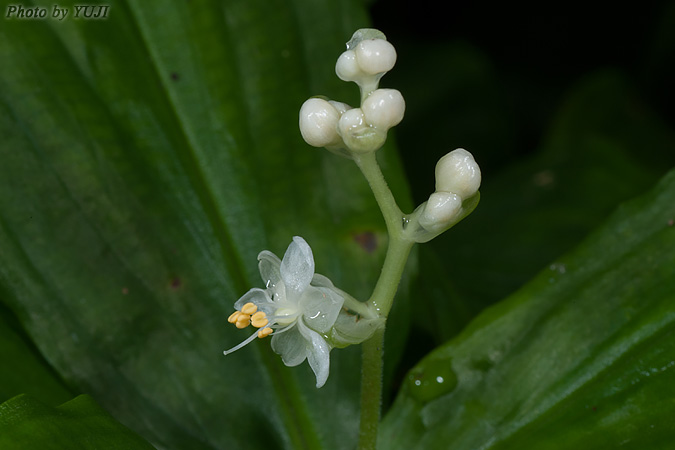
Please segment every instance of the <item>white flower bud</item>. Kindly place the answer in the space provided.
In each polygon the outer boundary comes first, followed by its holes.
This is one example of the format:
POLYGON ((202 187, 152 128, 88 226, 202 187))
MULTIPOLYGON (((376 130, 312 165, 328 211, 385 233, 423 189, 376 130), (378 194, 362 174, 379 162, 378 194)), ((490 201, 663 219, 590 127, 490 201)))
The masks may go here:
POLYGON ((434 192, 429 198, 419 219, 419 224, 425 229, 432 232, 439 231, 447 227, 459 215, 462 208, 462 200, 459 195, 448 192, 434 192))
POLYGON ((347 148, 352 151, 357 152, 365 152, 374 151, 381 147, 386 139, 386 133, 370 126, 365 120, 363 112, 360 108, 355 108, 347 111, 341 115, 337 126, 338 132, 347 148))
POLYGON ((339 78, 344 81, 356 81, 362 78, 364 75, 356 60, 356 53, 352 50, 347 50, 341 54, 336 63, 335 71, 339 78))
POLYGON ((338 123, 338 131, 340 135, 344 137, 353 134, 357 133, 368 126, 365 122, 363 111, 359 108, 354 108, 347 111, 340 116, 338 123))
POLYGON ((404 115, 405 107, 405 102, 400 92, 394 89, 376 89, 363 101, 362 108, 366 122, 374 127, 379 128, 385 131, 401 122, 404 115))
POLYGON ((438 162, 435 169, 436 185, 436 191, 455 193, 463 199, 469 198, 477 192, 481 182, 481 174, 480 169, 470 152, 463 149, 457 149, 442 157, 438 162))
POLYGON ((348 110, 352 109, 352 107, 345 103, 331 100, 327 102, 334 107, 338 112, 341 115, 348 110))
POLYGON ((317 147, 322 147, 338 145, 341 141, 337 131, 337 125, 340 118, 340 114, 336 108, 327 101, 319 98, 311 98, 302 105, 299 116, 299 126, 303 139, 310 145, 317 147))
POLYGON ((391 43, 383 39, 368 39, 360 42, 355 50, 356 57, 356 61, 363 72, 370 75, 387 72, 392 69, 396 61, 397 55, 395 49, 391 43))

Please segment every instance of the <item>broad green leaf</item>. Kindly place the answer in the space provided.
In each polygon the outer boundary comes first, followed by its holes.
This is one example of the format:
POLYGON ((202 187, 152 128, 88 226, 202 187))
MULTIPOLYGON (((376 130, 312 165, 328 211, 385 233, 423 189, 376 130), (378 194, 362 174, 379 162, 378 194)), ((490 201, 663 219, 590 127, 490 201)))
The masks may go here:
POLYGON ((3 368, 0 372, 0 403, 22 393, 27 393, 41 399, 48 404, 57 405, 71 398, 71 394, 58 377, 44 360, 17 325, 15 319, 0 304, 0 358, 3 362, 3 368))
MULTIPOLYGON (((0 29, 0 154, 0 283, 5 304, 15 313, 41 353, 74 391, 88 393, 115 417, 154 444, 168 448, 354 448, 357 430, 360 362, 358 347, 333 352, 328 385, 317 391, 309 365, 288 369, 263 341, 226 357, 221 353, 249 336, 225 322, 234 302, 251 287, 261 287, 256 257, 263 248, 282 255, 294 234, 303 236, 313 246, 317 270, 360 299, 368 297, 379 272, 385 244, 384 222, 365 182, 352 162, 304 144, 297 128, 297 113, 304 99, 319 94, 353 102, 359 91, 333 75, 334 62, 354 30, 366 24, 361 7, 349 1, 148 1, 132 0, 112 3, 107 20, 4 20, 0 29)), ((390 185, 405 205, 407 193, 399 162, 390 146, 379 154, 390 185)), ((393 362, 401 352, 406 320, 386 346, 393 362)), ((54 2, 38 1, 25 6, 52 8, 54 2)), ((74 1, 58 4, 73 11, 74 1)))
POLYGON ((675 171, 671 172, 649 193, 620 207, 607 222, 571 253, 558 260, 510 298, 485 311, 455 339, 431 353, 409 373, 404 389, 385 419, 381 432, 381 449, 439 448, 462 449, 596 449, 601 448, 660 449, 671 448, 675 432, 675 385, 672 381, 675 365, 675 171))
POLYGON ((35 450, 66 449, 78 450, 97 449, 122 450, 151 449, 154 448, 137 435, 119 423, 88 396, 82 395, 57 407, 50 407, 27 395, 20 395, 0 404, 0 448, 7 449, 35 450))

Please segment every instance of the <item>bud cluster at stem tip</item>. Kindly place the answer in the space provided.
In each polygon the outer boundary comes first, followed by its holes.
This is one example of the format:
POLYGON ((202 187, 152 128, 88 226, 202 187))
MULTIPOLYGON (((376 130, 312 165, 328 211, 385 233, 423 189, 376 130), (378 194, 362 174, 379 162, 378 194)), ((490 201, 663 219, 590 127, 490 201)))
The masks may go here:
POLYGON ((421 205, 409 216, 406 231, 409 238, 417 242, 427 242, 457 223, 469 214, 477 205, 479 198, 478 190, 481 182, 481 171, 471 153, 463 149, 456 149, 443 156, 438 162, 435 169, 436 189, 430 196, 428 200, 421 205))
POLYGON ((374 152, 384 144, 389 129, 402 121, 405 109, 405 102, 400 92, 394 89, 378 89, 379 80, 387 72, 392 69, 396 61, 396 51, 381 32, 371 29, 361 29, 356 32, 347 44, 347 50, 341 54, 336 63, 336 73, 341 80, 357 82, 361 91, 361 106, 355 109, 346 104, 318 97, 310 98, 301 107, 299 121, 300 130, 304 140, 310 145, 317 147, 324 147, 338 154, 349 157, 354 153, 374 152))

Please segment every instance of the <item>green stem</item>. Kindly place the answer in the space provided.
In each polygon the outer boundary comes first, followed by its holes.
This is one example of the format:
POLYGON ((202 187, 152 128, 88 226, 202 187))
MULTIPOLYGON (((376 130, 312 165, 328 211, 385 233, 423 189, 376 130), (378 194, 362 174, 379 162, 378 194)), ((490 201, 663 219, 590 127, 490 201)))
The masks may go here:
MULTIPOLYGON (((378 165, 375 152, 354 155, 354 160, 367 180, 383 215, 389 236, 387 252, 381 273, 370 299, 367 303, 381 317, 386 318, 391 308, 413 242, 403 237, 403 215, 394 198, 378 165)), ((361 411, 359 442, 359 450, 374 450, 376 446, 382 396, 384 327, 362 344, 361 411)))
POLYGON ((383 352, 384 334, 384 327, 375 333, 371 338, 363 343, 362 358, 361 399, 361 411, 358 450, 375 450, 380 416, 382 393, 383 352))
POLYGON ((361 171, 367 180, 378 204, 382 212, 390 239, 398 238, 401 234, 402 228, 403 214, 397 205, 377 162, 376 157, 376 151, 360 154, 353 155, 354 160, 361 171))
POLYGON ((377 162, 375 152, 354 155, 354 160, 366 178, 371 188, 383 215, 389 236, 388 248, 381 274, 379 278, 369 302, 378 313, 379 317, 387 317, 390 310, 410 251, 414 243, 403 237, 403 214, 397 204, 389 188, 377 162))
POLYGON ((410 252, 414 243, 409 241, 390 237, 389 245, 381 273, 373 292, 369 302, 380 317, 387 317, 390 311, 410 252))

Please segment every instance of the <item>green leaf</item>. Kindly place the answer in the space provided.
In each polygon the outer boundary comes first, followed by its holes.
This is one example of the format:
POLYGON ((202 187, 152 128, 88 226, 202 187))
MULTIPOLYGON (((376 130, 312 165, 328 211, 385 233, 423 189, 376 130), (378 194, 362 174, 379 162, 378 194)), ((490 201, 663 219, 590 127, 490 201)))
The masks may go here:
POLYGON ((25 334, 18 326, 14 317, 0 305, 0 358, 3 362, 3 369, 0 373, 0 403, 22 393, 28 393, 51 405, 57 405, 72 397, 72 395, 30 342, 25 334))
POLYGON ((20 395, 0 404, 0 448, 6 449, 13 448, 25 450, 90 449, 118 449, 123 450, 150 449, 154 448, 141 438, 119 423, 88 396, 82 395, 57 407, 50 407, 27 395, 20 395))
POLYGON ((382 449, 434 448, 471 449, 535 448, 540 449, 671 448, 675 431, 675 386, 672 382, 675 365, 675 171, 671 172, 649 193, 620 207, 608 222, 571 253, 558 260, 510 298, 485 311, 463 333, 425 358, 409 375, 405 387, 385 419, 380 433, 382 449))
MULTIPOLYGON (((333 73, 334 62, 355 29, 366 25, 362 8, 349 1, 168 1, 160 3, 133 0, 112 3, 107 19, 5 20, 0 28, 0 126, 2 162, 0 166, 0 276, 4 302, 14 312, 47 361, 75 391, 88 392, 117 419, 159 446, 169 448, 353 448, 357 437, 360 352, 354 347, 333 352, 328 385, 317 391, 309 365, 287 369, 263 340, 225 358, 221 353, 249 336, 225 322, 234 302, 251 287, 261 287, 256 257, 263 248, 282 255, 293 235, 303 235, 314 249, 317 271, 330 277, 337 286, 364 300, 369 295, 381 267, 385 244, 384 224, 367 185, 353 163, 304 144, 297 128, 297 113, 304 99, 319 93, 346 102, 359 97, 356 86, 341 82, 333 73)), ((381 150, 382 166, 398 198, 408 198, 400 164, 391 147, 381 150)), ((402 348, 401 333, 388 343, 388 354, 395 361, 402 348)), ((31 4, 51 9, 54 2, 38 1, 31 4)), ((74 1, 58 5, 73 12, 74 1)))

